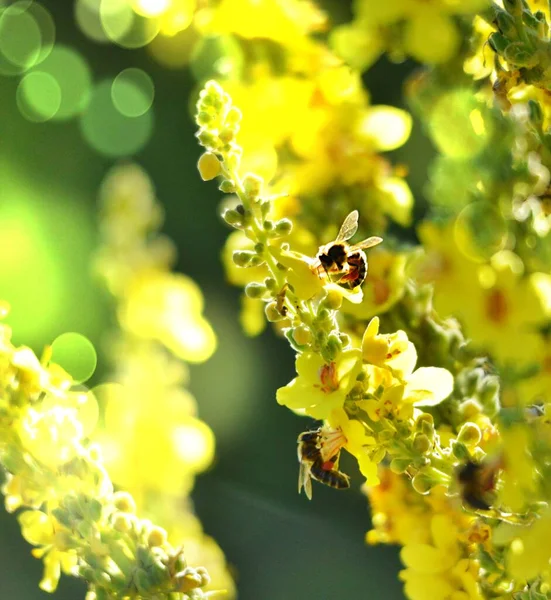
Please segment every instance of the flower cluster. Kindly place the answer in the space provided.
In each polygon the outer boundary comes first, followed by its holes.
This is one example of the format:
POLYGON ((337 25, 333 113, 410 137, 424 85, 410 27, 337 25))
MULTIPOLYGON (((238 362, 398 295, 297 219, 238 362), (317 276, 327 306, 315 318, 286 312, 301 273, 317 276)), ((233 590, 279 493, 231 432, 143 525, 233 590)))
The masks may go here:
MULTIPOLYGON (((200 94, 197 117, 199 141, 206 151, 199 160, 199 170, 204 180, 221 176, 220 190, 236 195, 236 204, 224 211, 224 219, 250 242, 251 251, 235 250, 232 256, 236 268, 249 269, 261 279, 246 284, 246 295, 263 301, 267 318, 275 323, 297 353, 295 379, 277 391, 277 401, 297 413, 324 421, 319 431, 300 437, 301 482, 310 494, 309 477, 336 487, 347 487, 347 478, 336 468, 342 448, 355 457, 368 489, 385 490, 384 478, 393 477, 406 492, 428 498, 418 500, 428 516, 422 540, 390 535, 371 539, 402 542, 406 592, 410 598, 422 598, 422 589, 432 589, 442 599, 457 591, 472 599, 523 589, 524 583, 510 567, 512 556, 523 556, 521 530, 531 531, 531 523, 540 515, 543 486, 535 467, 532 428, 547 429, 545 416, 530 416, 521 409, 497 426, 499 384, 467 346, 458 324, 437 319, 426 289, 401 281, 401 295, 382 315, 387 324, 401 320, 407 325, 393 333, 380 333, 378 316, 367 322, 345 309, 362 301, 361 286, 350 286, 351 266, 345 262, 340 269, 322 264, 320 257, 332 243, 322 246, 318 257, 300 253, 291 246, 292 221, 287 217, 276 222, 269 218, 271 198, 261 177, 250 173, 241 175, 242 150, 237 141, 241 116, 228 94, 211 81, 200 94), (492 528, 484 524, 484 512, 492 519, 499 542, 489 544, 492 528), (416 369, 419 353, 404 329, 408 328, 423 353, 423 365, 416 369), (499 523, 515 524, 517 536, 507 538, 499 523), (438 497, 445 508, 436 509, 438 497)), ((537 460, 546 461, 547 448, 537 460)))
MULTIPOLYGON (((88 442, 97 418, 97 401, 93 392, 77 387, 66 372, 50 360, 48 349, 40 361, 28 347, 12 345, 10 328, 2 323, 0 330, 1 389, 0 412, 0 463, 6 472, 6 480, 2 487, 8 512, 17 511, 23 537, 35 547, 32 554, 44 562, 44 574, 39 586, 50 593, 56 589, 61 573, 83 578, 89 585, 88 600, 106 600, 110 598, 206 598, 212 593, 202 591, 211 579, 205 568, 189 566, 182 550, 169 544, 166 531, 147 520, 137 516, 134 499, 126 492, 115 492, 102 460, 99 446, 88 442)), ((4 317, 8 310, 3 306, 4 317)))
POLYGON ((111 334, 112 383, 99 386, 97 392, 105 407, 104 425, 96 437, 102 446, 107 466, 115 483, 132 493, 140 510, 165 528, 171 540, 178 540, 212 575, 212 589, 233 590, 233 582, 227 570, 223 554, 214 541, 203 533, 200 523, 187 501, 196 474, 204 470, 212 463, 214 455, 214 436, 211 430, 197 415, 197 403, 185 386, 188 379, 187 362, 203 362, 215 349, 214 333, 202 314, 203 298, 198 286, 188 277, 170 271, 176 253, 171 241, 158 232, 163 220, 162 209, 147 174, 135 163, 113 167, 105 178, 100 195, 102 243, 98 251, 97 269, 114 297, 119 328, 111 334))

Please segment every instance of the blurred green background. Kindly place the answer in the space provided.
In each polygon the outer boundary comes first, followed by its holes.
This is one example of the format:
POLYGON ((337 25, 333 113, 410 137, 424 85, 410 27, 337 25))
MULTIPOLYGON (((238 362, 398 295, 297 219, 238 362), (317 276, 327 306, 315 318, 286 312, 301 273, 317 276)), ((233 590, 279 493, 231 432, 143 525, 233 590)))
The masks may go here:
MULTIPOLYGON (((191 367, 191 388, 198 401, 201 417, 215 430, 218 457, 211 471, 199 477, 192 497, 206 531, 218 541, 234 571, 241 600, 316 600, 354 598, 403 598, 398 578, 399 562, 396 548, 365 546, 363 536, 370 526, 367 501, 359 491, 360 476, 354 477, 351 491, 339 492, 315 484, 313 502, 297 494, 296 435, 311 426, 275 403, 275 390, 293 378, 293 355, 286 343, 268 331, 256 339, 245 339, 238 326, 238 291, 226 285, 219 255, 228 231, 216 213, 220 197, 215 185, 201 183, 195 167, 199 152, 187 104, 196 84, 188 69, 169 70, 157 64, 143 48, 131 50, 92 42, 76 27, 71 2, 42 1, 55 22, 56 43, 77 50, 88 66, 94 86, 130 67, 142 68, 152 79, 155 91, 150 138, 134 157, 151 175, 167 215, 164 231, 176 242, 179 252, 178 270, 196 279, 206 296, 206 313, 217 333, 220 347, 208 363, 191 367)), ((91 148, 78 118, 37 123, 23 117, 17 101, 20 76, 0 75, 0 296, 12 304, 10 322, 15 328, 15 342, 30 345, 37 351, 64 331, 77 331, 89 337, 100 353, 95 382, 105 378, 109 369, 103 352, 104 334, 113 323, 109 298, 91 271, 91 258, 97 243, 96 196, 100 181, 115 161, 91 148)), ((34 600, 48 596, 38 588, 42 564, 30 556, 30 546, 22 540, 15 517, 0 511, 0 599, 34 600)), ((373 103, 401 104, 401 82, 412 67, 408 64, 393 65, 382 59, 366 77, 373 103)), ((410 165, 415 178, 409 182, 418 193, 430 150, 417 126, 412 139, 397 158, 410 165)), ((64 577, 56 596, 60 600, 84 598, 84 585, 64 577)), ((324 2, 338 21, 347 18, 348 6, 346 2, 324 2)), ((345 462, 342 467, 352 473, 352 466, 345 462)))

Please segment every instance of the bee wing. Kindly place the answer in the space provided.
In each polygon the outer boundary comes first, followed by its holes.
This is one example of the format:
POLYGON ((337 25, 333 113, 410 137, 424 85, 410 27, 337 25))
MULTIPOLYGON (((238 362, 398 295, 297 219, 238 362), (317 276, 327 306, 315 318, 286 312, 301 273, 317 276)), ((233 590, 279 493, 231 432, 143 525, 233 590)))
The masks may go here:
POLYGON ((300 465, 298 484, 298 493, 300 493, 303 487, 308 500, 312 500, 312 488, 309 465, 305 462, 301 462, 300 465))
POLYGON ((358 222, 359 214, 357 210, 353 210, 345 219, 335 240, 337 242, 341 241, 345 241, 351 238, 356 232, 358 228, 358 222))
POLYGON ((350 251, 365 249, 372 247, 381 243, 383 239, 377 236, 373 236, 366 239, 350 247, 349 250, 350 251))

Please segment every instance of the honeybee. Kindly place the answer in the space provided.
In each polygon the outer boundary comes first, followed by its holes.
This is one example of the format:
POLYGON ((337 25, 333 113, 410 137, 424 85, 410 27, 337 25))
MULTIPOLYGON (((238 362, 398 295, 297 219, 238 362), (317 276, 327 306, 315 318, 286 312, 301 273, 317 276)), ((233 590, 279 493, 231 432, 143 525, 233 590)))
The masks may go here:
POLYGON ((499 471, 503 467, 503 462, 501 456, 496 458, 486 459, 479 463, 474 462, 470 460, 461 466, 458 472, 458 479, 461 489, 461 496, 464 503, 473 509, 488 511, 492 509, 491 500, 492 494, 495 490, 499 471))
POLYGON ((300 466, 299 472, 298 490, 300 494, 303 487, 308 500, 312 498, 312 479, 336 489, 345 489, 350 487, 350 477, 337 468, 343 437, 341 432, 332 432, 338 435, 324 435, 323 430, 320 428, 316 430, 301 433, 298 438, 298 458, 300 466), (336 441, 339 437, 341 442, 336 441))
POLYGON ((357 232, 359 213, 355 209, 345 219, 335 240, 321 247, 318 252, 316 268, 321 275, 324 271, 329 277, 336 277, 337 283, 346 285, 351 290, 363 283, 366 277, 368 267, 366 255, 363 250, 374 246, 382 242, 382 238, 376 236, 370 237, 354 245, 350 245, 346 242, 357 232))

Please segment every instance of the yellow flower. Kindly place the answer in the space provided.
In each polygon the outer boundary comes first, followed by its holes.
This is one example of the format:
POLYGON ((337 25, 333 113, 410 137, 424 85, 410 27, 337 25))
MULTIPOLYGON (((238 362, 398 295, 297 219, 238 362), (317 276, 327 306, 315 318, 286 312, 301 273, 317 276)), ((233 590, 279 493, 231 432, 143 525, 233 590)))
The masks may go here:
POLYGON ((510 575, 518 581, 531 580, 536 578, 545 572, 549 573, 551 554, 549 543, 551 536, 551 511, 548 507, 541 516, 528 527, 516 527, 515 538, 510 545, 507 555, 507 569, 510 575))
POLYGON ((281 264, 289 269, 287 280, 292 287, 297 297, 303 300, 308 300, 320 292, 323 288, 323 282, 319 276, 313 270, 314 260, 307 256, 293 251, 285 251, 278 248, 274 247, 273 252, 281 264))
POLYGON ((451 518, 446 515, 434 515, 430 523, 431 543, 413 543, 405 545, 400 554, 402 561, 406 567, 400 574, 401 579, 405 581, 405 594, 412 600, 447 600, 453 598, 463 598, 467 600, 484 600, 477 582, 479 578, 479 568, 476 562, 465 557, 465 552, 459 541, 459 530, 451 518))
POLYGON ((66 547, 65 541, 67 538, 62 527, 49 515, 37 510, 27 510, 18 515, 23 537, 31 544, 40 547, 33 549, 32 554, 37 558, 42 558, 44 563, 44 570, 43 577, 39 585, 41 589, 50 593, 55 591, 62 571, 67 574, 77 575, 77 552, 66 547))
POLYGON ((484 284, 477 289, 474 285, 470 286, 470 295, 465 300, 462 317, 467 332, 472 338, 475 345, 488 350, 500 361, 527 364, 536 360, 539 344, 538 326, 543 324, 549 312, 551 276, 541 273, 536 273, 523 277, 523 265, 519 258, 510 251, 502 251, 492 256, 491 265, 481 267, 479 273, 484 284))
POLYGON ((488 5, 488 0, 467 0, 460 2, 453 0, 437 0, 428 4, 423 0, 395 0, 386 3, 369 0, 357 0, 355 4, 358 26, 362 27, 371 35, 374 30, 397 24, 404 25, 400 47, 392 47, 388 49, 402 51, 423 63, 442 63, 452 58, 458 50, 460 39, 460 33, 453 19, 453 15, 474 14, 488 5))
POLYGON ((503 474, 503 485, 499 495, 500 502, 506 507, 514 512, 520 512, 525 509, 526 504, 536 499, 537 483, 536 465, 531 453, 532 440, 531 433, 526 426, 520 424, 502 428, 501 434, 502 440, 504 469, 503 474))
POLYGON ((406 377, 411 374, 415 366, 417 359, 417 353, 414 345, 409 341, 406 333, 401 330, 391 334, 379 334, 379 317, 373 317, 369 323, 364 333, 362 341, 362 351, 363 361, 366 363, 388 368, 399 377, 406 377))
POLYGON ((368 262, 368 272, 363 287, 364 300, 361 304, 346 307, 346 312, 360 319, 367 319, 384 313, 400 300, 405 291, 407 258, 405 254, 394 253, 384 250, 379 250, 369 253, 368 262))
POLYGON ((309 351, 303 353, 298 356, 296 362, 297 377, 286 386, 278 389, 276 397, 279 404, 284 405, 293 410, 300 410, 316 419, 327 419, 333 409, 342 407, 347 395, 354 385, 362 367, 361 352, 355 348, 343 351, 332 363, 326 363, 321 356, 309 351))
POLYGON ((379 399, 374 399, 364 400, 357 402, 358 407, 364 410, 372 421, 376 422, 383 418, 393 417, 400 420, 410 418, 413 412, 410 407, 405 406, 402 401, 404 392, 404 386, 400 384, 396 384, 385 388, 379 399))
POLYGON ((109 384, 98 388, 98 394, 106 404, 105 415, 105 426, 98 438, 101 442, 107 466, 114 481, 132 493, 139 502, 151 491, 173 494, 183 494, 191 488, 195 474, 205 469, 212 461, 214 454, 214 435, 207 425, 195 417, 196 403, 190 393, 181 388, 183 372, 175 359, 170 359, 153 346, 145 345, 125 348, 125 359, 119 362, 122 384, 109 384))
POLYGON ((309 44, 308 33, 323 29, 325 22, 325 15, 311 2, 306 2, 299 0, 289 0, 282 2, 275 0, 264 0, 260 2, 253 0, 223 0, 214 8, 203 11, 198 22, 198 26, 202 32, 211 34, 234 33, 246 39, 263 38, 272 40, 286 47, 296 50, 301 49, 309 44))
POLYGON ((418 234, 426 254, 421 258, 417 267, 417 277, 421 282, 434 283, 435 288, 434 299, 434 306, 441 317, 454 316, 460 318, 471 300, 465 294, 461 294, 457 291, 468 289, 470 294, 479 287, 476 274, 477 265, 463 254, 454 242, 454 224, 450 223, 442 227, 426 220, 418 228, 418 234))
POLYGON ((202 316, 203 298, 198 286, 189 278, 184 275, 158 272, 150 272, 136 278, 130 287, 119 312, 119 317, 124 328, 139 338, 158 340, 177 356, 190 362, 202 362, 208 359, 215 349, 216 343, 215 335, 210 325, 202 316))
POLYGON ((548 403, 551 399, 551 337, 547 337, 539 336, 538 339, 535 352, 536 357, 534 362, 538 365, 539 369, 537 373, 531 377, 521 380, 516 383, 514 391, 518 392, 518 396, 524 405, 528 405, 541 402, 548 403))
POLYGON ((83 427, 77 417, 77 410, 60 406, 54 406, 44 410, 27 407, 25 412, 18 424, 20 438, 23 445, 40 462, 54 469, 72 459, 77 453, 83 438, 83 427))
POLYGON ((328 421, 329 425, 335 429, 340 429, 346 440, 343 447, 354 456, 356 457, 361 473, 366 479, 366 484, 372 486, 378 485, 380 481, 377 474, 378 468, 376 463, 371 460, 368 451, 369 448, 374 446, 377 440, 372 436, 368 435, 366 427, 357 420, 351 420, 343 408, 338 408, 333 410, 329 416, 328 421))

